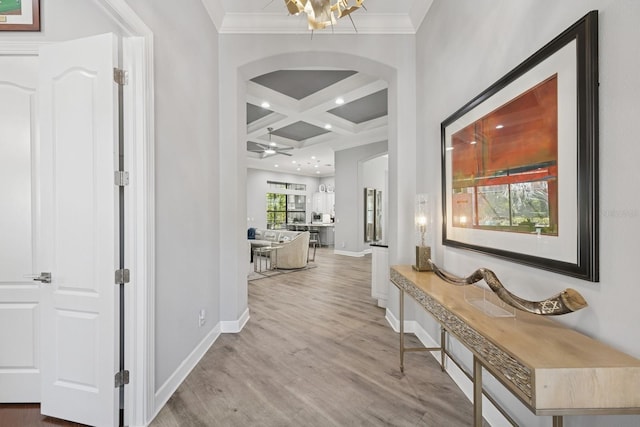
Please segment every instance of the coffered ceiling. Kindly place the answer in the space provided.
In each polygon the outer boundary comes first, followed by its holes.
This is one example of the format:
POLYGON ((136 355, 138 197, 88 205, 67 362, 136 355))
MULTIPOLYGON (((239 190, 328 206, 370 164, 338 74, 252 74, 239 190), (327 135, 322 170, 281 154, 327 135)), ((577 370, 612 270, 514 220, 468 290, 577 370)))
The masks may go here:
POLYGON ((281 70, 254 78, 247 85, 247 143, 248 156, 247 163, 249 167, 310 175, 329 176, 334 174, 334 151, 363 145, 387 139, 387 86, 383 80, 349 70, 281 70))

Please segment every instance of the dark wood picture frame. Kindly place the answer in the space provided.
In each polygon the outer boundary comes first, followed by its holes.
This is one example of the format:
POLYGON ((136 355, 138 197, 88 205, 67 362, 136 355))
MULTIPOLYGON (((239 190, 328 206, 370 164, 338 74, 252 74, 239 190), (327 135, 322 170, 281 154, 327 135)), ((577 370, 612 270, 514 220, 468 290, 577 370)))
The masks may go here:
MULTIPOLYGON (((22 13, 18 14, 14 13, 4 14, 0 10, 0 31, 40 31, 40 0, 22 0, 21 9, 22 13)), ((17 4, 20 2, 12 0, 17 4)))
MULTIPOLYGON (((443 215, 442 242, 445 246, 470 250, 499 257, 514 262, 594 282, 599 281, 598 175, 598 11, 591 11, 586 15, 503 77, 462 107, 441 123, 442 197, 442 211, 443 215), (511 102, 519 97, 514 95, 514 86, 522 94, 533 86, 519 88, 523 81, 528 81, 539 73, 540 67, 551 68, 556 56, 572 58, 572 69, 563 65, 558 67, 571 78, 570 90, 563 100, 563 106, 570 105, 575 114, 562 114, 558 102, 556 107, 559 125, 564 129, 569 129, 574 138, 563 138, 559 130, 556 136, 558 148, 571 153, 577 166, 565 167, 555 167, 559 174, 555 180, 564 184, 569 183, 577 196, 566 197, 572 191, 560 191, 555 197, 568 206, 563 212, 570 212, 561 224, 555 236, 544 236, 552 246, 560 241, 559 235, 566 240, 556 252, 562 256, 550 255, 538 249, 528 252, 528 248, 540 238, 540 232, 531 234, 490 230, 486 227, 458 223, 455 228, 452 214, 454 185, 452 156, 454 131, 477 121, 479 116, 496 108, 494 104, 505 97, 511 102), (564 258, 564 254, 575 251, 564 258)), ((472 183, 468 187, 475 186, 475 190, 464 190, 477 193, 480 184, 472 183)))

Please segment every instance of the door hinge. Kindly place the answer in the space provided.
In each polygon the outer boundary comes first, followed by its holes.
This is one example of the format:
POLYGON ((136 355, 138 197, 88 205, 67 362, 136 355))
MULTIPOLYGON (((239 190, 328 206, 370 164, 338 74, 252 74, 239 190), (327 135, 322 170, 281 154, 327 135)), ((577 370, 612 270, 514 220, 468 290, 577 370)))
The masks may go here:
POLYGON ((115 374, 115 386, 116 388, 129 384, 129 378, 130 374, 128 370, 122 370, 124 371, 120 371, 115 374))
POLYGON ((124 171, 115 171, 114 176, 114 182, 116 186, 127 186, 129 183, 129 176, 128 172, 124 171))
POLYGON ((130 279, 130 273, 129 269, 119 269, 115 271, 115 284, 122 284, 129 283, 130 279))
POLYGON ((117 84, 122 85, 127 85, 128 83, 128 72, 124 70, 118 68, 114 68, 114 80, 117 84))

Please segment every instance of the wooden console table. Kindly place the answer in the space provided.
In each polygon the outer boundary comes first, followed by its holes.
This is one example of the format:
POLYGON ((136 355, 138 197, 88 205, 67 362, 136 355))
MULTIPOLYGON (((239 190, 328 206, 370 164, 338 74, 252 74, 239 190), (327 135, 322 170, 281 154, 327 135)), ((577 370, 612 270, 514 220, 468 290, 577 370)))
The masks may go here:
MULTIPOLYGON (((466 373, 474 383, 474 426, 482 427, 482 368, 486 369, 535 414, 553 416, 553 427, 562 427, 564 415, 625 414, 640 414, 640 360, 616 350, 605 344, 564 326, 548 317, 517 311, 516 317, 507 318, 491 317, 469 303, 465 299, 465 287, 448 284, 430 272, 416 272, 409 266, 391 266, 390 279, 400 292, 400 369, 404 371, 404 355, 405 351, 440 350, 443 370, 446 355, 463 369, 447 350, 445 344, 446 333, 453 335, 473 354, 473 374, 466 373), (442 328, 440 348, 404 348, 404 297, 405 291, 439 322, 442 328)), ((508 415, 489 395, 484 393, 514 425, 516 424, 508 415)), ((475 288, 470 288, 466 292, 473 292, 475 288)))

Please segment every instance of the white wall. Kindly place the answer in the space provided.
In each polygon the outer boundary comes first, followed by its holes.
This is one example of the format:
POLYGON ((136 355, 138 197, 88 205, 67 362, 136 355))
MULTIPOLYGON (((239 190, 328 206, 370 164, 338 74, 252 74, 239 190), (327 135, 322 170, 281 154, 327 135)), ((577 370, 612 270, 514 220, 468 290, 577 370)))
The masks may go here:
MULTIPOLYGON (((592 9, 599 9, 600 121, 600 283, 591 283, 470 252, 441 246, 441 230, 435 229, 435 260, 452 273, 464 275, 479 267, 486 267, 495 271, 512 292, 529 299, 541 299, 569 287, 578 290, 589 303, 589 308, 555 319, 605 343, 640 358, 640 335, 637 328, 640 318, 637 303, 640 299, 640 287, 635 280, 637 257, 640 252, 640 198, 636 197, 632 187, 640 150, 636 137, 640 94, 640 58, 638 54, 640 3, 634 0, 574 0, 552 1, 528 0, 459 0, 455 1, 435 0, 417 35, 418 117, 418 138, 420 142, 417 152, 417 191, 440 196, 440 122, 501 77, 592 9)), ((623 416, 565 417, 565 426, 640 426, 640 416, 623 416)), ((535 417, 514 398, 494 385, 491 389, 498 390, 498 395, 521 425, 532 426, 551 425, 549 417, 535 417)), ((425 315, 417 318, 427 331, 437 331, 429 317, 425 315)), ((432 198, 433 216, 441 222, 440 199, 432 198)))
MULTIPOLYGON (((335 152, 335 176, 336 188, 341 190, 336 192, 335 207, 335 240, 334 247, 336 251, 360 254, 365 250, 370 249, 369 244, 364 242, 364 186, 363 164, 367 161, 379 157, 387 152, 388 146, 387 141, 384 141, 335 152)), ((374 184, 373 178, 369 175, 367 182, 374 184)), ((382 179, 385 171, 381 171, 382 179)))
POLYGON ((162 387, 180 367, 182 363, 220 320, 218 271, 219 267, 219 233, 217 220, 220 204, 219 177, 216 172, 218 160, 218 73, 217 32, 200 1, 182 2, 178 9, 173 1, 126 0, 154 33, 155 85, 156 261, 155 351, 156 391, 162 387), (198 311, 203 308, 207 311, 207 323, 202 327, 198 327, 198 311))
POLYGON ((313 193, 318 191, 320 180, 319 178, 292 174, 274 172, 263 170, 247 168, 247 227, 266 228, 266 193, 271 192, 268 188, 267 181, 272 181, 302 184, 306 184, 306 200, 307 204, 306 213, 306 221, 311 223, 311 214, 313 197, 313 193))

